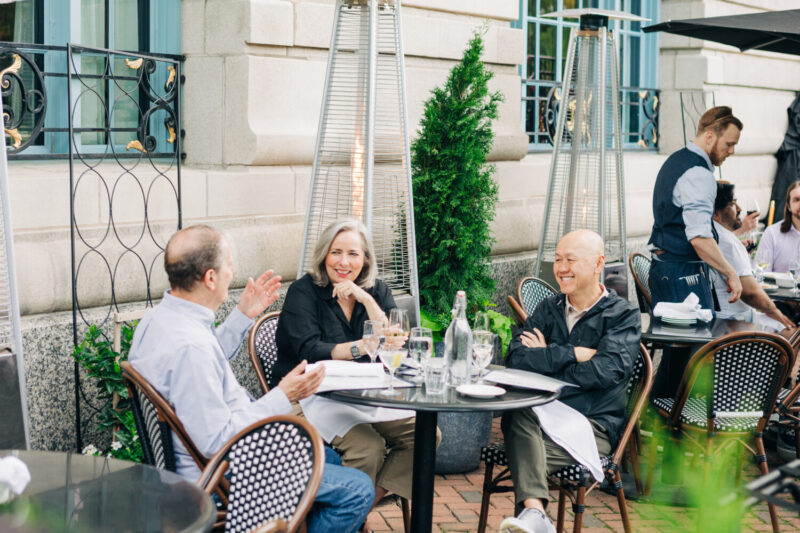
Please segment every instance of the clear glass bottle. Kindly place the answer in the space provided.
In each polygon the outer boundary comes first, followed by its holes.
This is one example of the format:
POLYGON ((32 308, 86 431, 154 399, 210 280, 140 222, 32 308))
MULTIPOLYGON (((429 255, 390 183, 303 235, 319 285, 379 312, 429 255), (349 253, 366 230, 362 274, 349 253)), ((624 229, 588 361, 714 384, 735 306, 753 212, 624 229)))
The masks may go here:
POLYGON ((445 338, 445 364, 448 368, 449 386, 456 387, 462 384, 469 383, 472 353, 472 332, 466 317, 466 297, 464 291, 458 291, 454 303, 452 312, 453 318, 446 331, 445 338))

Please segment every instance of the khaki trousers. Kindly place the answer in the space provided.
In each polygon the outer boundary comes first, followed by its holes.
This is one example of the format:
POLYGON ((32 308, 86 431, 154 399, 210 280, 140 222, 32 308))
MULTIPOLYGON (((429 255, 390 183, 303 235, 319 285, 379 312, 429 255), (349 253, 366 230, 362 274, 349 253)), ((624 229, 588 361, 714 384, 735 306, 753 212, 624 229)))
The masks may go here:
MULTIPOLYGON (((538 498, 546 505, 549 499, 547 475, 576 462, 566 451, 554 442, 542 431, 537 417, 530 408, 505 412, 501 425, 505 442, 505 447, 515 491, 515 501, 519 507, 526 498, 538 498)), ((590 419, 600 456, 611 454, 611 445, 606 430, 598 423, 590 419)))

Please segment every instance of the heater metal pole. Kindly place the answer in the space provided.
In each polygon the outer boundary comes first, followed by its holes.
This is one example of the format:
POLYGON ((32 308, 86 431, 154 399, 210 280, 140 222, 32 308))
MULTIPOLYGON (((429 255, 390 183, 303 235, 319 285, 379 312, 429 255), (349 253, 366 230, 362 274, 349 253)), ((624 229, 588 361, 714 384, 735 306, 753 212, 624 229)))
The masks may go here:
POLYGON ((603 26, 598 29, 599 35, 599 95, 597 104, 599 108, 599 135, 597 141, 599 145, 599 159, 600 163, 599 178, 598 231, 605 244, 607 235, 605 214, 606 212, 607 191, 606 184, 607 179, 606 156, 607 141, 606 132, 606 124, 607 98, 609 90, 606 70, 607 50, 607 28, 603 26))
POLYGON ((322 155, 320 148, 322 146, 323 128, 327 121, 329 94, 333 72, 334 61, 338 44, 339 26, 341 20, 340 10, 344 7, 340 5, 335 9, 333 29, 331 37, 322 102, 321 103, 320 118, 315 145, 315 151, 310 182, 308 200, 301 250, 301 255, 296 278, 301 278, 304 274, 307 258, 310 254, 308 243, 311 230, 314 200, 320 192, 316 186, 322 155))
POLYGON ((364 208, 363 221, 372 235, 373 229, 373 212, 375 140, 375 129, 377 62, 377 34, 378 12, 378 0, 369 0, 368 48, 367 53, 367 76, 366 129, 365 134, 366 140, 364 191, 364 208))

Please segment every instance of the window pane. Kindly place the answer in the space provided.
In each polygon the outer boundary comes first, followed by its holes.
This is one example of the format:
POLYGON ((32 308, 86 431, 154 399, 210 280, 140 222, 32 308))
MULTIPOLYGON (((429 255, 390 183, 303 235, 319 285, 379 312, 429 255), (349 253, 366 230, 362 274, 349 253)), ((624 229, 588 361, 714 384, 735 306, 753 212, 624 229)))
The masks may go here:
POLYGON ((34 1, 16 3, 0 5, 0 40, 4 41, 21 42, 30 43, 34 42, 34 1))
MULTIPOLYGON (((557 11, 557 0, 540 0, 540 6, 539 15, 544 14, 552 12, 557 11)), ((535 3, 531 0, 528 1, 532 4, 535 3)))
POLYGON ((82 0, 81 5, 81 38, 80 43, 86 46, 105 48, 107 44, 105 37, 105 24, 106 20, 105 5, 105 0, 82 0))
POLYGON ((564 0, 563 3, 563 8, 566 9, 574 9, 579 8, 578 1, 579 0, 564 0))
MULTIPOLYGON (((139 50, 138 0, 114 0, 113 13, 114 35, 114 42, 109 44, 114 50, 139 50)), ((139 115, 139 94, 136 80, 117 80, 112 89, 114 104, 111 117, 112 127, 117 128, 125 128, 135 130, 138 125, 139 115)), ((122 56, 114 56, 114 72, 116 76, 137 76, 137 71, 128 68, 122 56)), ((117 131, 112 134, 113 144, 124 145, 137 138, 137 131, 117 131)))
POLYGON ((540 26, 540 37, 539 46, 540 53, 539 58, 539 75, 538 79, 543 80, 555 80, 556 54, 556 27, 542 24, 540 26))
POLYGON ((536 35, 537 23, 528 23, 528 37, 526 61, 527 75, 528 79, 535 79, 536 75, 536 59, 535 55, 536 49, 536 35))
POLYGON ((138 41, 139 39, 138 8, 139 0, 115 0, 113 12, 114 14, 114 41, 110 46, 116 50, 140 50, 138 41))

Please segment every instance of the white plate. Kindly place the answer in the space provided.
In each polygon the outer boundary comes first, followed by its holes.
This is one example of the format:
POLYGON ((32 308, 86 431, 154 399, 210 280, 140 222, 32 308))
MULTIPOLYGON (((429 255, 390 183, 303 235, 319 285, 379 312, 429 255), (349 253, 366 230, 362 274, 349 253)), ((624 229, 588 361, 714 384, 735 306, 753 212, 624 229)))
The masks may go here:
POLYGON ((672 318, 663 316, 659 318, 664 322, 669 324, 678 325, 683 325, 687 326, 696 324, 696 319, 672 318))
POLYGON ((462 384, 456 388, 457 392, 463 395, 479 398, 487 398, 499 396, 505 394, 506 390, 500 387, 490 385, 478 384, 462 384))

